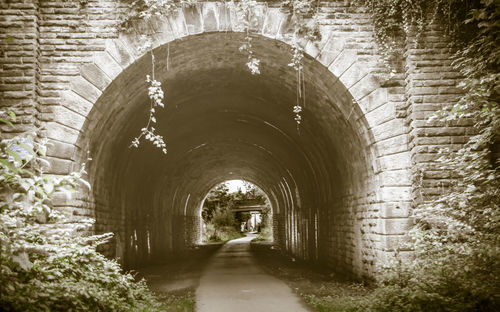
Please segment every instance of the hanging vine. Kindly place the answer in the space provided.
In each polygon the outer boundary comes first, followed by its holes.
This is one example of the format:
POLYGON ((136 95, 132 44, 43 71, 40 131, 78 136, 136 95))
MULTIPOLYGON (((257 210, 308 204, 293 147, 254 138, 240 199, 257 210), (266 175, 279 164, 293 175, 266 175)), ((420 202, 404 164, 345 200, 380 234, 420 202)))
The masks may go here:
POLYGON ((306 104, 306 98, 305 93, 306 89, 303 68, 304 48, 300 43, 310 41, 315 42, 321 40, 317 17, 317 8, 312 0, 289 0, 283 2, 283 7, 290 11, 292 21, 294 25, 294 31, 291 44, 292 54, 291 62, 287 65, 295 69, 297 78, 296 102, 293 108, 294 118, 298 128, 302 121, 302 112, 306 104))
POLYGON ((233 0, 229 4, 235 9, 235 13, 238 20, 243 26, 243 31, 245 34, 245 42, 239 47, 239 51, 247 54, 247 58, 248 60, 246 64, 248 68, 253 75, 260 74, 260 59, 256 58, 253 49, 252 43, 251 28, 256 26, 258 23, 257 17, 252 13, 258 5, 256 1, 252 0, 243 0, 236 2, 233 0))
POLYGON ((157 122, 156 115, 156 110, 165 106, 163 102, 164 98, 164 93, 161 82, 157 81, 155 78, 155 57, 150 36, 144 35, 141 39, 145 42, 140 49, 143 51, 148 51, 151 55, 151 68, 152 66, 151 76, 146 74, 146 81, 149 85, 148 90, 148 96, 150 100, 149 117, 146 126, 142 128, 140 134, 132 140, 130 147, 134 147, 138 148, 142 138, 149 141, 158 148, 165 154, 167 153, 166 144, 162 135, 157 134, 154 126, 157 122))
MULTIPOLYGON (((317 2, 310 0, 287 0, 282 3, 282 8, 290 13, 294 31, 291 41, 291 47, 292 57, 289 66, 295 70, 297 79, 296 102, 293 107, 294 118, 298 128, 302 121, 302 115, 306 102, 305 90, 306 90, 303 68, 304 48, 301 43, 320 41, 320 33, 316 16, 317 10, 317 2)), ((149 119, 145 127, 141 129, 140 135, 132 141, 131 146, 138 147, 142 138, 148 140, 161 149, 166 154, 166 145, 162 136, 157 134, 154 126, 156 122, 156 109, 163 108, 164 93, 160 82, 155 80, 154 69, 154 54, 150 44, 153 34, 143 35, 145 53, 150 53, 152 61, 152 75, 146 77, 146 81, 149 85, 148 90, 148 95, 150 99, 149 119)), ((232 0, 229 4, 234 11, 237 19, 243 27, 244 41, 239 47, 239 51, 247 55, 246 65, 253 75, 260 75, 260 60, 255 54, 252 43, 252 29, 258 27, 258 17, 255 13, 259 3, 254 0, 244 0, 236 1, 232 0)), ((167 16, 174 13, 182 7, 195 5, 199 0, 135 0, 130 3, 130 10, 120 23, 121 29, 126 31, 132 27, 136 21, 147 21, 156 16, 167 16)))

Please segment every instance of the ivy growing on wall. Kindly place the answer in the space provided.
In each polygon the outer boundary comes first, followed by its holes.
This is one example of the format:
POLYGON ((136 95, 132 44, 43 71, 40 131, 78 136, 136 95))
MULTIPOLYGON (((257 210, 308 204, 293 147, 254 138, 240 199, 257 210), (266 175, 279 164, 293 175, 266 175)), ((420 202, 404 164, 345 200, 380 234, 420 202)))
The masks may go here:
MULTIPOLYGON (((396 310, 413 311, 491 311, 500 309, 500 239, 500 164, 496 150, 500 137, 500 87, 499 83, 500 47, 498 37, 500 30, 499 16, 500 8, 498 1, 488 0, 440 0, 436 1, 414 0, 356 1, 366 6, 372 14, 376 37, 383 51, 390 57, 397 58, 409 47, 419 46, 431 24, 441 26, 450 38, 450 50, 455 52, 452 58, 454 67, 463 77, 462 81, 463 95, 457 103, 442 109, 430 120, 437 120, 446 125, 457 125, 463 123, 472 123, 475 132, 458 151, 442 149, 442 156, 438 161, 442 170, 447 170, 453 179, 452 185, 438 198, 422 202, 412 212, 417 226, 411 231, 409 245, 414 251, 412 260, 400 262, 390 268, 386 277, 365 310, 370 311, 396 310)), ((426 168, 421 168, 424 175, 426 168)))

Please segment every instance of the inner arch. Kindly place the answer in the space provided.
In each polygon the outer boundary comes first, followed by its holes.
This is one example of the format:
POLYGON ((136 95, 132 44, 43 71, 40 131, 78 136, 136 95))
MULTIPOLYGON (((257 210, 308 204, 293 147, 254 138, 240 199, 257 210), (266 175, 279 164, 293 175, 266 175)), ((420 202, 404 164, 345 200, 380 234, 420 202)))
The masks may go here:
POLYGON ((149 104, 145 76, 151 73, 151 58, 149 52, 127 68, 108 86, 90 113, 79 146, 89 146, 92 160, 89 166, 97 231, 112 231, 116 233, 115 244, 108 246, 107 254, 120 258, 126 267, 135 267, 154 261, 160 261, 199 241, 200 216, 199 209, 207 192, 216 184, 225 180, 242 179, 258 185, 268 195, 273 208, 274 240, 282 249, 298 258, 325 263, 358 275, 369 274, 373 268, 366 258, 368 240, 360 230, 360 220, 357 215, 365 213, 374 191, 372 162, 369 155, 370 139, 364 118, 343 84, 321 64, 307 56, 304 61, 304 74, 306 81, 306 103, 300 128, 295 124, 292 108, 296 101, 296 73, 289 65, 290 46, 275 40, 257 36, 253 41, 254 51, 261 61, 261 75, 251 75, 245 65, 246 57, 237 50, 243 39, 242 33, 208 33, 174 41, 155 49, 155 76, 164 86, 166 108, 157 110, 157 130, 166 140, 168 152, 166 156, 144 141, 138 149, 129 148, 130 143, 147 121, 149 104))

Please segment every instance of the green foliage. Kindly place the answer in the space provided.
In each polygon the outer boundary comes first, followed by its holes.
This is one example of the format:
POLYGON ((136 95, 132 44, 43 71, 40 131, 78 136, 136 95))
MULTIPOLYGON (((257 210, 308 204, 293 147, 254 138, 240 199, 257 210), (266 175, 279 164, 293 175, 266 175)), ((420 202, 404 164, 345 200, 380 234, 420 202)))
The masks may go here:
POLYGON ((233 226, 236 227, 237 225, 235 214, 231 211, 229 207, 225 207, 216 210, 212 219, 212 222, 215 226, 217 228, 229 226, 233 226))
POLYGON ((135 22, 144 20, 147 21, 156 16, 167 16, 176 12, 180 8, 193 5, 197 3, 197 0, 122 0, 129 3, 129 9, 124 17, 122 15, 121 25, 120 25, 123 30, 127 30, 134 27, 132 26, 135 22))
POLYGON ((272 232, 272 228, 269 226, 262 226, 261 228, 261 232, 257 235, 259 236, 255 238, 251 241, 272 241, 273 239, 272 232))
MULTIPOLYGON (((315 42, 321 39, 317 15, 317 6, 319 2, 312 0, 287 0, 282 2, 282 9, 289 12, 294 26, 294 31, 291 39, 291 61, 289 65, 297 72, 297 101, 293 107, 294 118, 298 127, 302 121, 302 112, 306 102, 305 93, 305 82, 302 70, 305 44, 309 41, 315 42)), ((129 0, 129 11, 121 18, 120 27, 124 32, 134 28, 134 23, 141 21, 149 22, 152 17, 174 15, 179 9, 197 4, 200 0, 129 0)), ((252 44, 252 30, 258 26, 258 15, 256 14, 259 2, 252 0, 242 0, 236 1, 232 0, 227 4, 233 8, 236 18, 243 27, 245 35, 245 41, 239 46, 239 51, 247 55, 246 65, 253 75, 260 74, 260 60, 255 54, 252 44)), ((131 146, 137 147, 142 136, 151 141, 166 154, 166 149, 162 137, 154 133, 154 128, 150 128, 151 121, 155 118, 150 116, 147 126, 142 129, 139 137, 134 139, 131 146)), ((152 41, 152 33, 140 34, 147 43, 152 41)), ((153 82, 158 83, 154 78, 154 56, 153 59, 153 82)), ((151 105, 151 115, 154 115, 154 106, 151 105)), ((152 52, 150 44, 148 49, 152 52)))
MULTIPOLYGON (((71 310, 128 311, 159 310, 160 306, 143 282, 136 283, 130 274, 123 274, 117 262, 107 259, 96 251, 96 247, 110 239, 112 234, 84 236, 85 232, 93 224, 91 219, 72 220, 64 213, 53 207, 52 200, 54 195, 63 192, 69 195, 81 183, 90 186, 82 177, 84 169, 66 176, 46 175, 43 170, 49 165, 43 158, 46 148, 45 140, 38 139, 35 134, 0 140, 0 311, 62 311, 71 310)), ((15 121, 15 115, 0 113, 4 123, 9 124, 15 121)))
POLYGON ((204 202, 204 205, 202 211, 202 217, 205 222, 210 222, 212 219, 216 210, 230 205, 231 198, 229 194, 229 190, 227 186, 222 182, 209 192, 204 202))
POLYGON ((228 192, 229 190, 225 183, 221 183, 211 190, 205 199, 202 211, 202 217, 204 221, 205 227, 203 235, 203 241, 219 242, 233 239, 241 237, 235 215, 231 210, 233 206, 234 196, 228 192))
MULTIPOLYGON (((132 147, 138 148, 142 137, 147 140, 151 142, 153 145, 161 150, 163 154, 167 154, 166 144, 164 141, 164 137, 156 133, 156 129, 152 126, 157 122, 155 114, 157 109, 164 108, 164 93, 161 82, 155 80, 155 59, 153 51, 151 49, 152 69, 152 77, 149 75, 146 76, 146 82, 150 84, 148 88, 148 96, 150 100, 150 104, 149 115, 148 121, 145 127, 141 129, 141 132, 139 136, 133 139, 131 146, 132 147)), ((146 46, 149 46, 150 42, 146 42, 146 46)), ((144 49, 148 49, 147 47, 144 49)))
POLYGON ((161 301, 165 311, 170 312, 195 312, 195 297, 194 290, 190 288, 187 289, 184 289, 163 295, 159 295, 159 298, 161 301))
POLYGON ((450 33, 456 53, 453 58, 454 67, 463 75, 464 96, 454 105, 446 108, 431 118, 446 124, 472 123, 475 132, 459 151, 443 150, 439 161, 442 170, 448 170, 454 182, 439 198, 421 204, 412 212, 417 226, 410 233, 410 246, 414 251, 413 260, 395 263, 389 267, 380 287, 362 307, 362 311, 500 311, 500 169, 499 162, 492 153, 492 147, 499 141, 500 125, 500 113, 498 104, 500 95, 499 79, 500 49, 498 43, 500 7, 497 1, 488 0, 476 1, 437 1, 409 0, 373 1, 364 1, 372 11, 379 41, 388 50, 398 48, 393 38, 406 35, 416 28, 417 36, 425 31, 426 24, 432 23, 429 16, 440 21, 450 33))
POLYGON ((242 233, 238 230, 236 230, 234 225, 226 226, 218 226, 217 228, 211 223, 206 224, 206 229, 203 235, 203 242, 225 242, 242 237, 243 237, 242 233))
POLYGON ((252 47, 252 43, 251 28, 258 26, 258 19, 254 12, 257 6, 258 6, 258 2, 253 0, 241 0, 236 2, 232 0, 230 3, 233 8, 234 8, 236 17, 243 26, 243 30, 245 34, 245 42, 239 47, 239 51, 243 53, 247 54, 248 60, 246 64, 248 68, 253 75, 260 74, 260 60, 254 56, 254 52, 252 47))
POLYGON ((253 201, 265 203, 267 196, 258 188, 250 183, 245 183, 246 193, 242 192, 241 189, 233 193, 229 193, 229 189, 225 183, 221 183, 212 189, 208 194, 204 202, 202 213, 202 217, 205 224, 205 229, 203 236, 203 241, 225 241, 241 237, 240 228, 242 222, 246 222, 250 217, 250 213, 246 212, 234 212, 231 210, 236 207, 238 202, 245 201, 253 201))

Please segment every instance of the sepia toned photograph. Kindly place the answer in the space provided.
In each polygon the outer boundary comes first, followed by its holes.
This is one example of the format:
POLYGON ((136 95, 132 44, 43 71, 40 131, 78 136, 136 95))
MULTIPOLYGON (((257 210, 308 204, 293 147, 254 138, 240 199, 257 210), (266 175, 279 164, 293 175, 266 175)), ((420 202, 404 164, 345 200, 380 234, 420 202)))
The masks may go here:
POLYGON ((500 0, 10 0, 0 0, 0 311, 215 312, 500 312, 500 0))

